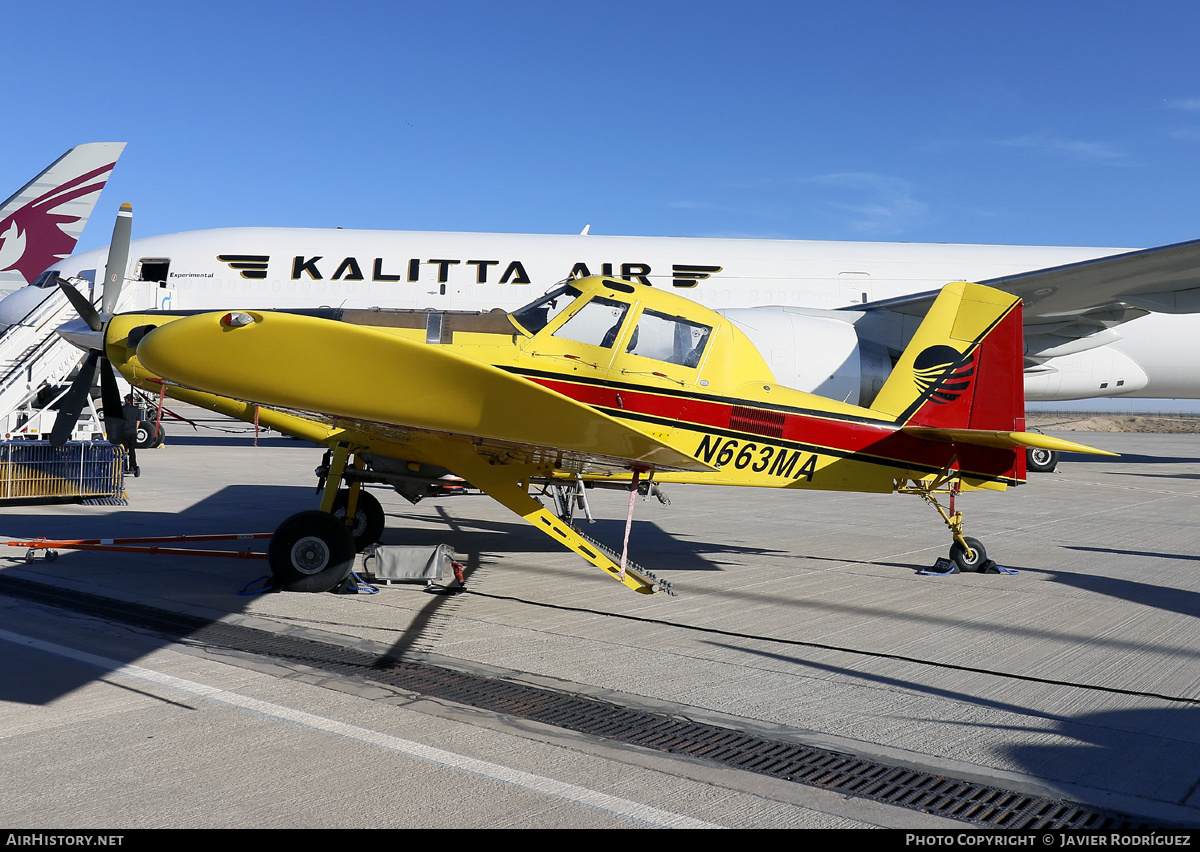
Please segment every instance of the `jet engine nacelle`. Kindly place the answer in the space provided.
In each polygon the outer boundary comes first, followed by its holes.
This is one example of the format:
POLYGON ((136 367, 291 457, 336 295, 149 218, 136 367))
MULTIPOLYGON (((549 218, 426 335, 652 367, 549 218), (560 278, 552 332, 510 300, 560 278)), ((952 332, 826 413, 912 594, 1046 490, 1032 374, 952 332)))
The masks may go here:
MULTIPOLYGON (((788 307, 759 307, 720 311, 743 331, 761 352, 780 384, 819 395, 869 407, 894 365, 897 357, 910 338, 919 318, 882 310, 866 311, 809 309, 788 307)), ((1059 356, 1025 368, 1025 399, 1040 401, 1084 399, 1100 396, 1132 396, 1167 395, 1174 387, 1148 388, 1150 374, 1138 361, 1110 345, 1098 345, 1084 351, 1059 356)))
POLYGON ((1042 364, 1026 369, 1024 383, 1026 400, 1042 401, 1086 399, 1101 396, 1137 395, 1149 383, 1149 376, 1141 366, 1126 354, 1106 345, 1080 352, 1051 359, 1042 364))
POLYGON ((860 338, 855 322, 862 313, 789 308, 744 308, 719 311, 748 336, 770 366, 777 382, 788 387, 859 405, 870 405, 892 369, 894 362, 886 346, 860 338))

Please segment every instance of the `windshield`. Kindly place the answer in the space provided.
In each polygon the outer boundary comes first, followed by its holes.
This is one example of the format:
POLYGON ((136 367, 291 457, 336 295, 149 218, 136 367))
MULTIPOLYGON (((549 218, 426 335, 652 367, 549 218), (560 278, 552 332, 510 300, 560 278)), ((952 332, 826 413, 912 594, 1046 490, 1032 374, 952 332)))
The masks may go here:
POLYGON ((31 286, 41 288, 48 288, 56 286, 59 273, 58 269, 52 269, 44 272, 33 282, 31 286))
POLYGON ((629 308, 627 304, 602 297, 596 296, 585 304, 554 332, 553 336, 604 348, 611 348, 618 337, 625 315, 629 308))
POLYGON ((548 324, 580 295, 581 291, 569 283, 554 289, 530 304, 512 313, 512 318, 531 335, 535 335, 548 324))

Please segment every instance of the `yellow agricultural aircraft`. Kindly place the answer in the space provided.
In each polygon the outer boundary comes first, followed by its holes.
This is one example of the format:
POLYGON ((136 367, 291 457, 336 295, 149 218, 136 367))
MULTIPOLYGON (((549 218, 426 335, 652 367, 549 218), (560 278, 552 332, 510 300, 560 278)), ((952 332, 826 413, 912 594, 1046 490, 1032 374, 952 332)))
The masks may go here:
POLYGON ((330 450, 321 509, 291 516, 275 530, 269 561, 278 586, 314 592, 331 588, 347 576, 357 550, 376 540, 385 523, 382 509, 362 483, 385 482, 412 500, 437 492, 446 473, 461 477, 600 569, 642 594, 670 588, 651 573, 628 563, 628 520, 624 552, 611 555, 564 520, 574 489, 597 483, 630 488, 630 514, 637 487, 666 482, 914 494, 932 503, 952 532, 951 558, 964 569, 978 568, 986 558, 982 544, 962 534, 962 519, 952 503, 959 490, 1002 489, 1025 480, 1025 446, 1077 452, 1103 452, 1024 430, 1021 305, 1012 295, 972 283, 950 283, 939 295, 869 409, 782 387, 748 338, 727 318, 673 293, 620 279, 593 277, 566 281, 526 307, 509 314, 397 310, 239 311, 185 315, 158 312, 101 317, 94 309, 61 333, 119 370, 134 386, 325 445, 330 450), (556 488, 561 512, 551 512, 530 492, 556 488))

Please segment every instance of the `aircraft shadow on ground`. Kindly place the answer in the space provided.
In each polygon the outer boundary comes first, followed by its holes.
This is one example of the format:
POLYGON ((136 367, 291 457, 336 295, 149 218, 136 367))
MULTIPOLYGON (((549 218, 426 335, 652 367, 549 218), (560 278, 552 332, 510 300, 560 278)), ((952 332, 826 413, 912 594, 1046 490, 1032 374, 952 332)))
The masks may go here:
POLYGON ((267 447, 290 447, 305 446, 315 448, 324 448, 320 445, 276 434, 261 435, 256 439, 252 431, 245 433, 207 432, 203 431, 197 432, 183 431, 183 427, 176 426, 174 430, 167 435, 166 446, 219 446, 224 447, 237 446, 266 448, 267 447))
MULTIPOLYGON (((1137 604, 1200 619, 1200 593, 1169 587, 1111 577, 1076 572, 1056 571, 1048 569, 1027 568, 1022 570, 1047 576, 1054 582, 1137 604)), ((1067 549, 1102 554, 1113 554, 1150 557, 1175 560, 1200 561, 1200 555, 1167 553, 1081 546, 1063 546, 1067 549)))
POLYGON ((1200 463, 1200 457, 1147 455, 1131 453, 1121 453, 1118 458, 1069 453, 1063 453, 1060 459, 1062 463, 1077 464, 1135 465, 1158 464, 1195 464, 1200 463))
MULTIPOLYGON (((868 683, 876 687, 913 692, 1001 712, 1047 720, 1050 726, 961 721, 960 713, 948 712, 943 724, 950 728, 974 727, 994 731, 1028 734, 1030 740, 1045 740, 1047 732, 1067 740, 1055 745, 997 745, 1000 754, 1016 761, 1029 774, 1037 778, 1080 785, 1097 793, 1090 798, 1081 790, 1071 795, 1074 800, 1110 809, 1111 805, 1099 784, 1110 781, 1115 792, 1146 797, 1149 790, 1159 790, 1148 798, 1182 804, 1193 790, 1196 766, 1200 764, 1200 742, 1194 733, 1200 729, 1200 708, 1183 704, 1149 709, 1110 711, 1069 716, 1011 702, 997 700, 906 679, 866 673, 853 668, 812 661, 798 657, 715 642, 708 643, 716 647, 749 654, 868 683)), ((927 714, 920 721, 929 722, 927 714)))
MULTIPOLYGON (((275 523, 297 512, 313 508, 317 499, 312 488, 262 485, 231 485, 179 512, 150 512, 128 509, 91 514, 74 505, 59 514, 46 514, 44 507, 6 507, 3 541, 33 539, 81 539, 266 532, 271 529, 248 529, 249 524, 261 523, 264 507, 269 507, 275 523)), ((28 566, 19 551, 0 561, 0 575, 8 567, 28 568, 43 575, 48 584, 59 578, 85 583, 93 578, 100 587, 96 593, 104 596, 105 578, 117 573, 136 573, 140 584, 135 591, 155 595, 155 572, 187 560, 188 571, 162 575, 162 587, 168 595, 173 591, 184 601, 227 613, 243 612, 251 598, 237 595, 242 586, 267 572, 265 561, 189 556, 167 556, 63 550, 55 562, 36 561, 28 566)), ((54 665, 16 671, 17 676, 0 678, 0 700, 42 704, 97 679, 96 669, 56 658, 54 665)), ((161 546, 234 550, 245 549, 246 542, 222 542, 165 544, 161 546)), ((144 655, 144 651, 122 657, 115 643, 102 653, 126 664, 144 655)), ((266 539, 251 543, 254 550, 265 551, 266 539)), ((16 646, 3 642, 6 660, 16 646)))
POLYGON ((230 532, 270 532, 271 529, 246 529, 247 524, 263 524, 264 506, 267 510, 266 522, 273 527, 291 514, 316 507, 319 501, 312 487, 264 485, 230 485, 181 511, 154 512, 141 510, 141 503, 117 510, 104 509, 92 514, 84 507, 65 505, 63 513, 47 514, 44 507, 22 506, 6 507, 3 521, 5 539, 40 537, 62 539, 175 535, 180 534, 216 534, 230 532), (243 520, 252 517, 254 521, 243 520))
POLYGON ((1200 479, 1200 474, 1192 473, 1164 474, 1120 470, 1118 471, 1104 471, 1104 475, 1136 476, 1146 478, 1175 479, 1200 479))
MULTIPOLYGON (((453 544, 459 553, 503 553, 507 552, 568 553, 565 548, 523 521, 518 520, 510 522, 453 517, 441 506, 435 506, 437 513, 449 528, 449 532, 424 526, 420 528, 403 527, 405 519, 429 524, 429 515, 389 514, 389 528, 384 535, 384 544, 432 545, 444 542, 453 544)), ((630 537, 630 559, 653 571, 722 571, 721 561, 708 558, 723 555, 788 555, 784 550, 681 539, 662 529, 657 523, 634 519, 630 537)), ((576 518, 576 527, 584 534, 599 541, 611 550, 620 554, 626 521, 601 519, 592 524, 576 518)), ((478 499, 469 496, 449 498, 454 501, 478 499)))
MULTIPOLYGON (((153 536, 265 532, 293 513, 315 508, 318 500, 313 488, 298 486, 236 485, 227 487, 179 512, 142 511, 139 507, 91 513, 73 506, 63 513, 47 514, 44 507, 14 506, 6 509, 3 540, 127 538, 153 536), (266 513, 268 529, 248 528, 262 525, 266 513)), ((101 588, 113 573, 136 573, 139 593, 155 596, 155 573, 187 559, 187 570, 162 575, 162 595, 224 613, 243 613, 252 598, 236 594, 244 586, 268 572, 264 561, 188 556, 162 556, 62 550, 57 561, 27 563, 19 550, 0 560, 0 575, 6 566, 37 571, 49 582, 62 578, 85 583, 93 577, 101 588)), ((572 558, 570 553, 522 521, 506 522, 452 517, 443 505, 433 507, 447 529, 429 527, 430 515, 389 512, 383 543, 427 545, 449 542, 464 559, 468 582, 488 553, 553 552, 572 558), (422 521, 422 527, 405 527, 405 521, 422 521)), ((658 570, 693 571, 722 570, 719 564, 705 560, 709 555, 779 553, 768 549, 681 541, 650 522, 635 521, 632 536, 634 558, 658 570)), ((97 679, 96 669, 62 659, 51 666, 17 667, 11 677, 0 678, 0 700, 43 704, 97 679)), ((398 657, 421 642, 450 597, 432 594, 384 658, 398 657)), ((593 537, 619 548, 625 522, 600 520, 586 530, 593 537)), ((164 547, 244 549, 247 542, 225 541, 209 543, 167 543, 164 547)), ((104 653, 124 664, 144 656, 145 649, 125 655, 111 649, 104 653)), ((265 551, 266 540, 258 540, 251 549, 265 551)), ((11 660, 14 646, 5 642, 5 655, 11 660)))
POLYGON ((915 572, 930 568, 933 564, 936 557, 932 557, 928 563, 920 563, 859 559, 855 559, 851 557, 834 557, 792 553, 791 555, 808 560, 831 562, 848 565, 857 565, 906 569, 915 572))
MULTIPOLYGON (((1168 559, 1187 560, 1200 560, 1200 554, 1184 554, 1110 548, 1106 548, 1077 545, 1061 545, 1066 549, 1079 551, 1151 557, 1168 559)), ((1176 590, 1169 590, 1171 594, 1177 594, 1176 590)), ((1086 577, 1091 575, 1080 575, 1086 577)))

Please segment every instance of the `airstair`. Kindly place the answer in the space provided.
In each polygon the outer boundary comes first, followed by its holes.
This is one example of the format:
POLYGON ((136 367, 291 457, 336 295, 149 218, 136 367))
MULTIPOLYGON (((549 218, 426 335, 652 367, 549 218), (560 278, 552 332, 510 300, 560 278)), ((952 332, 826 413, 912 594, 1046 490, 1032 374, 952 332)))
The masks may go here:
MULTIPOLYGON (((46 297, 31 309, 21 321, 0 332, 0 432, 5 440, 48 438, 57 413, 52 407, 66 394, 68 378, 82 359, 81 351, 54 332, 59 326, 77 317, 75 310, 57 286, 46 287, 46 297)), ((156 303, 156 282, 126 281, 117 307, 118 311, 152 308, 156 303)), ((104 438, 103 424, 96 406, 90 398, 70 437, 74 441, 90 441, 104 438)), ((77 277, 69 282, 91 299, 92 282, 77 277)), ((92 301, 99 304, 99 292, 92 301)))

